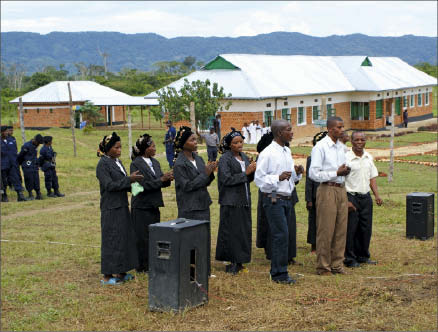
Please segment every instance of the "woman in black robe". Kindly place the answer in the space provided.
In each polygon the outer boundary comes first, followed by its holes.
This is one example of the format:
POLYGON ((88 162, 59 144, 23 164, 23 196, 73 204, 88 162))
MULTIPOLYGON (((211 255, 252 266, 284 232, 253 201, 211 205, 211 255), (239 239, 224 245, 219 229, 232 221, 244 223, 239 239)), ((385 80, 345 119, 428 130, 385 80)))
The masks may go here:
MULTIPOLYGON (((174 142, 176 155, 173 171, 175 182, 176 199, 178 208, 178 218, 183 218, 195 220, 206 220, 210 221, 210 206, 212 202, 207 188, 215 178, 214 171, 217 166, 217 161, 210 162, 206 165, 201 157, 196 153, 197 149, 197 139, 196 134, 192 132, 190 128, 183 126, 178 132, 174 142)), ((210 258, 211 242, 210 225, 209 223, 208 240, 208 251, 207 255, 208 261, 208 274, 210 275, 210 268, 211 256, 210 258)))
POLYGON ((115 132, 110 136, 105 136, 103 140, 99 145, 98 155, 100 159, 97 165, 96 171, 96 175, 99 181, 101 198, 100 202, 101 216, 101 272, 104 276, 100 283, 104 284, 113 285, 133 279, 132 275, 126 272, 138 266, 138 260, 135 245, 135 235, 130 216, 127 193, 131 189, 131 184, 144 178, 139 172, 135 172, 128 176, 119 158, 121 154, 121 145, 120 138, 115 132))
POLYGON ((130 170, 131 174, 137 171, 145 177, 138 183, 143 187, 143 191, 132 197, 131 202, 131 214, 137 240, 137 251, 139 262, 136 272, 147 272, 149 268, 148 263, 149 235, 149 224, 160 223, 160 212, 159 208, 164 206, 163 198, 161 188, 168 187, 173 179, 173 171, 163 174, 161 170, 160 163, 153 157, 156 153, 156 147, 150 135, 144 133, 136 142, 132 149, 132 157, 133 161, 130 166, 130 170))
POLYGON ((218 172, 218 182, 220 213, 220 222, 219 226, 216 250, 216 260, 231 262, 226 267, 226 273, 236 274, 240 271, 245 269, 242 263, 249 263, 251 260, 251 239, 252 233, 251 210, 251 196, 249 183, 254 180, 254 173, 256 169, 256 162, 250 162, 247 156, 242 152, 243 146, 244 138, 240 132, 234 130, 223 137, 220 148, 220 152, 223 153, 219 161, 218 172))
MULTIPOLYGON (((256 248, 264 248, 266 259, 271 260, 271 246, 270 239, 271 239, 269 227, 265 213, 262 204, 262 195, 260 189, 258 192, 257 219, 256 248)), ((295 259, 297 251, 296 248, 296 219, 295 208, 292 209, 292 214, 288 220, 288 233, 289 237, 288 254, 288 264, 296 264, 295 259)), ((259 154, 268 146, 272 143, 274 137, 272 132, 263 135, 257 146, 257 151, 259 154)), ((292 195, 292 200, 293 208, 299 202, 296 188, 295 186, 292 195)), ((297 185, 298 181, 294 184, 297 185)), ((287 142, 286 146, 288 146, 287 142)))

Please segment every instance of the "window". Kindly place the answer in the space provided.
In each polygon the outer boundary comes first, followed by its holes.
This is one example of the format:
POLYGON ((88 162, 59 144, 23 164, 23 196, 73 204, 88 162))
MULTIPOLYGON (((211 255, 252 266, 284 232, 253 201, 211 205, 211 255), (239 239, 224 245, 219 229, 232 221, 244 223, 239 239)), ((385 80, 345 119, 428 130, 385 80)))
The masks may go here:
POLYGON ((319 120, 321 115, 321 113, 319 107, 320 106, 313 106, 312 109, 312 122, 316 121, 314 120, 319 120))
POLYGON ((414 106, 414 96, 412 93, 410 96, 410 108, 413 108, 414 106))
POLYGON ((289 121, 290 121, 290 114, 289 109, 285 108, 283 108, 282 111, 282 119, 289 121))
POLYGON ((354 120, 369 120, 369 103, 367 102, 351 102, 351 119, 354 120))
POLYGON ((383 114, 383 100, 377 100, 376 103, 376 119, 378 119, 382 118, 383 114))
POLYGON ((27 109, 26 110, 25 108, 24 113, 27 113, 27 109))
POLYGON ((429 105, 429 94, 427 91, 425 94, 425 105, 429 105))
POLYGON ((298 107, 298 114, 297 125, 305 125, 306 123, 306 112, 305 107, 298 107))
POLYGON ((417 96, 417 104, 418 106, 422 106, 422 95, 420 92, 417 96))
POLYGON ((271 107, 271 103, 267 103, 266 106, 267 107, 271 107))
POLYGON ((401 98, 399 97, 398 96, 395 100, 395 111, 396 115, 400 115, 401 109, 400 105, 401 103, 401 98))
POLYGON ((50 113, 53 113, 53 109, 51 107, 50 109, 50 113))
POLYGON ((288 104, 287 100, 285 103, 284 101, 284 106, 287 106, 288 104))
POLYGON ((403 108, 406 109, 407 107, 408 102, 407 101, 407 96, 403 96, 403 108))
POLYGON ((272 118, 272 111, 265 111, 264 114, 264 121, 266 125, 267 126, 271 126, 272 118))
POLYGON ((38 114, 40 111, 40 109, 38 108, 36 110, 38 114))
POLYGON ((332 108, 332 104, 328 104, 326 105, 327 109, 327 120, 330 117, 332 117, 336 116, 336 112, 334 108, 332 108))

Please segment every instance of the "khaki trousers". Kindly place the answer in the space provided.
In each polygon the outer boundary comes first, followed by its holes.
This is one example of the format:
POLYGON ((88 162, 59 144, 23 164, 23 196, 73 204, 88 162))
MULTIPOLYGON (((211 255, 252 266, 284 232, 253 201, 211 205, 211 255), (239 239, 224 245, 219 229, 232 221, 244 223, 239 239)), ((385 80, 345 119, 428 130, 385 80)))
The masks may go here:
POLYGON ((343 264, 346 242, 346 237, 348 218, 348 201, 345 187, 338 187, 321 184, 317 190, 316 204, 317 226, 316 248, 317 254, 317 273, 321 273, 327 271, 343 271, 343 264))

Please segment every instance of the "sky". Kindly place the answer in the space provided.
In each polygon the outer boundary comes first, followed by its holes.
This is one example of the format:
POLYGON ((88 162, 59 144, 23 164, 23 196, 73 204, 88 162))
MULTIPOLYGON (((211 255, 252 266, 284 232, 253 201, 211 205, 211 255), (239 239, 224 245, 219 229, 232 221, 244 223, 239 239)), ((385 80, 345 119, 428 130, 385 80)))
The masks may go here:
POLYGON ((170 38, 181 36, 224 37, 251 36, 278 31, 296 32, 319 37, 360 33, 372 36, 400 36, 410 34, 418 36, 437 36, 437 1, 7 1, 1 0, 1 32, 22 31, 46 34, 53 31, 75 32, 80 31, 113 31, 132 34, 137 33, 154 33, 170 38))

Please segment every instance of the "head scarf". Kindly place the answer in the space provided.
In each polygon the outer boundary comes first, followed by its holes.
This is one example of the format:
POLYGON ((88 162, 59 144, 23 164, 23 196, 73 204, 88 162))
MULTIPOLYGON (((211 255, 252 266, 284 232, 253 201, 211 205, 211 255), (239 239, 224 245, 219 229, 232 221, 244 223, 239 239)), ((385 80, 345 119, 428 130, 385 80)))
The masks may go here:
POLYGON ((312 142, 314 147, 316 144, 316 143, 323 139, 326 135, 327 137, 328 132, 326 131, 322 132, 320 132, 316 134, 313 138, 313 141, 312 142))
POLYGON ((269 133, 264 134, 261 138, 257 145, 257 152, 260 153, 268 146, 271 144, 274 138, 274 136, 272 132, 267 132, 269 133))
POLYGON ((236 131, 235 128, 231 128, 232 131, 225 135, 222 139, 219 147, 219 151, 220 153, 224 153, 226 150, 230 150, 231 148, 231 143, 234 137, 240 136, 243 140, 245 138, 240 131, 236 131))
POLYGON ((104 136, 103 140, 99 143, 97 154, 98 157, 101 157, 107 153, 115 144, 117 142, 121 140, 119 136, 114 132, 113 131, 112 135, 108 135, 104 136))
POLYGON ((45 144, 52 142, 52 136, 45 136, 44 135, 43 140, 45 144))
POLYGON ((182 151, 184 145, 188 139, 195 132, 192 132, 191 128, 186 126, 181 126, 175 138, 174 144, 175 152, 175 158, 177 157, 178 153, 182 151))
POLYGON ((149 148, 152 144, 153 143, 152 138, 153 137, 146 133, 145 134, 140 136, 137 140, 135 144, 132 148, 132 154, 131 158, 134 159, 138 156, 143 156, 147 148, 149 148))

